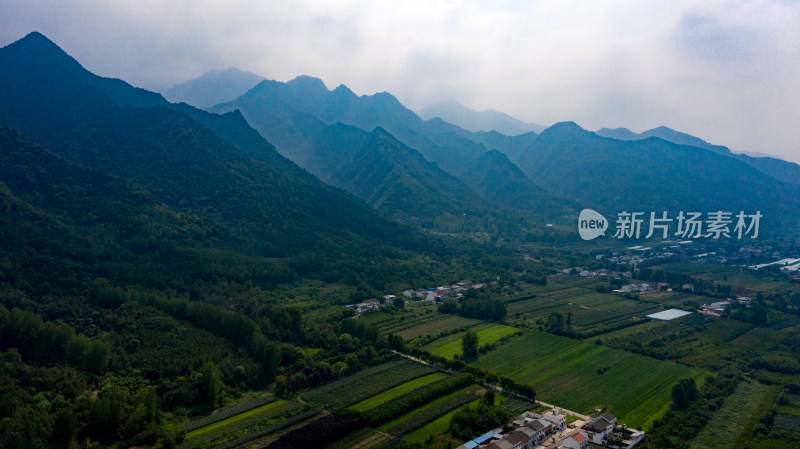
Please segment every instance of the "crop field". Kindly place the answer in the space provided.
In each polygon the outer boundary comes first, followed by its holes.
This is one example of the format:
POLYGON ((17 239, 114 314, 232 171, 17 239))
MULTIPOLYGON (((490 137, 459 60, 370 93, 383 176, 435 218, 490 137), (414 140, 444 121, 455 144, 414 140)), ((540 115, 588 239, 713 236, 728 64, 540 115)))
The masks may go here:
POLYGON ((251 434, 265 435, 279 430, 293 424, 295 421, 304 419, 318 413, 318 410, 308 409, 298 402, 278 400, 265 405, 200 428, 186 434, 185 441, 181 443, 180 448, 187 449, 202 449, 215 447, 232 440, 246 438, 251 434))
POLYGON ((395 386, 416 378, 432 373, 433 369, 411 361, 403 359, 403 360, 392 361, 368 368, 349 376, 312 390, 302 395, 305 400, 312 403, 334 407, 346 406, 364 400, 395 386))
POLYGON ((608 341, 617 338, 625 339, 630 338, 638 334, 657 332, 657 329, 668 326, 670 322, 647 319, 642 319, 639 324, 621 329, 613 330, 596 336, 604 341, 608 341))
POLYGON ((380 426, 379 429, 390 433, 393 435, 401 436, 419 428, 460 407, 475 400, 480 397, 477 385, 471 385, 453 392, 428 403, 423 406, 380 426))
POLYGON ((482 322, 481 320, 463 317, 457 315, 441 314, 435 312, 435 306, 429 305, 409 304, 406 311, 393 314, 382 312, 375 312, 367 314, 360 319, 365 323, 377 325, 382 334, 396 334, 407 340, 426 335, 433 335, 468 326, 473 326, 482 322))
POLYGON ((668 308, 681 308, 686 307, 699 308, 702 304, 706 304, 715 300, 706 297, 683 292, 676 292, 662 291, 660 292, 654 292, 641 295, 640 298, 650 302, 654 302, 662 304, 668 308))
POLYGON ((615 349, 583 342, 542 332, 535 332, 517 338, 478 359, 476 365, 533 386, 542 400, 558 404, 576 411, 586 413, 600 406, 608 405, 621 422, 639 428, 646 426, 665 412, 671 401, 671 388, 680 378, 701 376, 705 371, 665 361, 661 361, 615 349))
POLYGON ((739 347, 750 349, 757 351, 766 351, 775 347, 788 337, 788 333, 762 328, 754 328, 730 341, 730 344, 739 347))
POLYGON ((697 313, 668 321, 652 320, 648 319, 642 324, 612 332, 607 333, 600 335, 604 342, 616 338, 620 338, 645 343, 652 340, 667 337, 683 330, 694 329, 701 329, 704 324, 710 323, 713 320, 697 313))
POLYGON ((727 398, 721 408, 714 414, 709 422, 705 427, 691 442, 691 449, 704 449, 727 448, 731 446, 747 422, 750 416, 768 391, 769 387, 756 382, 741 382, 734 394, 727 398))
POLYGON ((595 279, 587 278, 582 278, 572 275, 557 275, 548 277, 546 286, 535 285, 526 287, 524 291, 509 297, 508 301, 513 303, 517 301, 521 298, 525 298, 532 295, 541 296, 557 296, 559 291, 570 289, 578 288, 584 291, 594 291, 595 287, 602 282, 595 279))
POLYGON ((454 446, 463 442, 454 442, 451 438, 445 436, 450 424, 450 420, 455 413, 460 409, 466 407, 471 407, 482 399, 477 399, 473 401, 447 413, 432 421, 419 429, 404 436, 403 439, 407 442, 413 444, 425 441, 429 436, 432 437, 455 443, 454 446))
POLYGON ((240 398, 239 402, 227 406, 219 410, 214 413, 188 422, 179 427, 188 433, 200 428, 205 427, 234 416, 266 405, 279 399, 274 396, 261 394, 247 401, 247 397, 240 398))
POLYGON ((389 435, 371 428, 366 427, 352 433, 330 445, 324 447, 327 449, 359 449, 382 448, 389 448, 398 446, 402 441, 389 435))
MULTIPOLYGON (((471 329, 478 335, 478 345, 480 346, 497 341, 502 338, 516 333, 519 330, 510 326, 492 323, 486 323, 475 326, 471 329)), ((453 358, 455 354, 462 354, 461 340, 465 332, 461 332, 440 338, 425 346, 424 349, 438 355, 449 358, 453 358)))
POLYGON ((448 332, 460 328, 470 326, 474 326, 483 322, 476 319, 468 318, 456 315, 444 314, 438 314, 436 318, 422 323, 413 324, 413 326, 396 330, 394 333, 402 337, 407 340, 426 335, 436 335, 443 332, 448 332))
POLYGON ((435 372, 430 374, 411 380, 366 399, 349 407, 350 409, 362 412, 370 409, 415 389, 448 376, 441 372, 435 372))
POLYGON ((546 408, 535 403, 514 397, 503 397, 501 394, 502 399, 498 405, 502 408, 506 410, 514 416, 517 416, 527 411, 536 412, 542 412, 546 410, 546 408))
POLYGON ((266 415, 286 404, 286 401, 278 400, 270 403, 247 411, 197 429, 187 433, 185 438, 189 439, 202 434, 228 425, 257 414, 266 415))
POLYGON ((582 331, 595 330, 602 333, 604 329, 616 327, 623 322, 633 322, 649 314, 661 311, 664 306, 655 302, 626 299, 614 294, 598 293, 592 290, 581 288, 571 287, 554 292, 550 295, 543 295, 509 304, 508 309, 509 316, 516 318, 523 317, 527 319, 544 319, 552 313, 557 312, 563 315, 571 315, 571 325, 582 331))
POLYGON ((800 286, 794 285, 786 281, 779 280, 767 279, 749 270, 740 270, 734 267, 712 264, 704 264, 684 262, 679 262, 655 266, 654 268, 690 275, 696 278, 709 281, 716 281, 724 285, 730 285, 736 287, 743 287, 752 288, 757 290, 776 291, 787 289, 793 292, 800 292, 800 286))

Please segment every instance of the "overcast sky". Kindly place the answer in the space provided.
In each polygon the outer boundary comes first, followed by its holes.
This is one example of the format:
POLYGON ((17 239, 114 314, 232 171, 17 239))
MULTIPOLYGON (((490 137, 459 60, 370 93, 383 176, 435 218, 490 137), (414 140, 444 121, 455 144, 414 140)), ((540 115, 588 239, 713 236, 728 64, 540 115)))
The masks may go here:
POLYGON ((418 1, 110 0, 0 0, 0 47, 10 43, 37 29, 94 72, 154 90, 199 76, 208 70, 235 67, 283 82, 302 74, 320 77, 330 89, 344 83, 359 95, 388 91, 413 110, 441 100, 454 99, 474 109, 497 109, 526 121, 546 125, 571 119, 586 129, 625 127, 640 132, 663 124, 739 151, 760 151, 800 162, 800 5, 795 1, 484 1, 418 1))

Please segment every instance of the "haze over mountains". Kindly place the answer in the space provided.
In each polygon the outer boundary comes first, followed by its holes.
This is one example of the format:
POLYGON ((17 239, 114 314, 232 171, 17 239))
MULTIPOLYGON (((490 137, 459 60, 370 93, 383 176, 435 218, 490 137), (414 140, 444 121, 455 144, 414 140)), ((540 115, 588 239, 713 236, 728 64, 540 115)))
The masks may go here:
POLYGON ((200 108, 207 108, 232 99, 242 95, 265 78, 256 74, 234 68, 230 68, 226 70, 216 70, 205 73, 199 77, 176 85, 164 90, 163 95, 171 102, 177 103, 184 102, 200 108))

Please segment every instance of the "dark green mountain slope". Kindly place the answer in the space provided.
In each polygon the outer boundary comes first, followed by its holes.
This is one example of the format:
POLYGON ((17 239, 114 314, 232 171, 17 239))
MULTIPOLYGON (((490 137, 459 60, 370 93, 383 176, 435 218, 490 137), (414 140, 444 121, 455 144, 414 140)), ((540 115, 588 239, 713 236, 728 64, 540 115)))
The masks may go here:
MULTIPOLYGON (((360 147, 346 159, 327 181, 350 191, 377 209, 406 221, 428 228, 461 233, 480 231, 495 233, 508 217, 516 214, 501 211, 499 207, 485 203, 460 181, 427 161, 422 155, 398 141, 390 134, 381 128, 377 128, 368 135, 360 147)), ((523 229, 503 229, 503 234, 515 233, 519 235, 523 229)))
POLYGON ((170 104, 169 108, 174 110, 183 111, 195 120, 208 128, 250 157, 267 164, 278 170, 290 175, 303 179, 310 180, 311 178, 308 173, 289 160, 278 153, 274 146, 249 125, 239 111, 235 111, 223 114, 215 114, 206 112, 184 103, 170 104))
MULTIPOLYGON (((153 285, 187 289, 182 280, 207 274, 207 267, 182 263, 180 258, 214 252, 216 257, 224 256, 214 247, 220 245, 214 229, 197 216, 176 213, 157 201, 152 194, 105 172, 88 170, 68 162, 34 144, 9 128, 0 126, 0 179, 15 198, 26 203, 47 216, 45 229, 56 226, 67 239, 53 238, 48 244, 71 254, 38 258, 54 266, 79 267, 81 272, 50 274, 52 279, 69 279, 77 284, 85 276, 101 276, 131 283, 146 281, 153 285)), ((46 275, 38 269, 28 273, 15 273, 15 277, 38 276, 46 275)), ((250 260, 254 267, 260 263, 256 260, 250 260)), ((6 249, 13 251, 13 246, 5 245, 6 249)), ((271 270, 277 268, 270 262, 271 270)))
MULTIPOLYGON (((153 193, 157 199, 177 211, 202 214, 222 232, 237 249, 254 255, 284 256, 315 248, 319 251, 360 247, 358 253, 369 253, 387 243, 415 247, 422 241, 412 231, 380 218, 366 206, 342 192, 327 186, 312 178, 300 179, 286 174, 284 169, 255 160, 184 113, 161 106, 153 108, 119 107, 100 90, 82 81, 93 76, 82 74, 72 66, 63 70, 54 61, 74 61, 52 44, 44 45, 36 34, 0 50, 0 77, 8 82, 0 85, 0 92, 7 98, 15 92, 26 88, 26 71, 30 70, 40 78, 44 87, 30 86, 25 101, 12 101, 0 103, 0 115, 48 149, 75 163, 90 168, 102 169, 135 183, 153 193), (34 63, 16 64, 17 55, 29 47, 29 51, 40 55, 39 65, 51 70, 38 69, 34 63), (48 126, 48 117, 53 117, 56 126, 48 126), (72 102, 73 99, 89 98, 87 102, 72 102), (69 120, 58 120, 64 114, 69 120), (43 118, 36 111, 44 111, 43 118)), ((252 152, 269 150, 262 141, 260 151, 239 136, 238 145, 252 152)), ((250 142, 258 145, 258 139, 251 135, 250 142)))
POLYGON ((625 128, 608 129, 603 128, 595 132, 600 136, 609 137, 620 140, 640 140, 652 137, 657 137, 677 144, 694 146, 710 150, 722 155, 736 159, 749 165, 781 181, 792 184, 800 185, 800 165, 772 157, 754 157, 744 154, 733 153, 725 146, 714 145, 694 136, 662 126, 636 134, 625 128))
POLYGON ((521 170, 511 163, 506 155, 496 150, 490 150, 470 165, 462 174, 460 178, 466 185, 489 201, 532 214, 533 216, 545 218, 551 221, 567 221, 573 218, 577 212, 576 207, 569 201, 557 198, 534 183, 523 174, 521 170))
POLYGON ((703 211, 730 210, 763 211, 772 223, 773 232, 794 233, 800 216, 797 199, 800 195, 798 187, 778 181, 734 159, 695 147, 679 145, 656 138, 637 141, 622 141, 600 137, 570 122, 557 124, 542 133, 526 152, 509 156, 523 171, 540 185, 566 198, 573 198, 583 206, 613 212, 625 210, 660 211, 698 210, 703 211))

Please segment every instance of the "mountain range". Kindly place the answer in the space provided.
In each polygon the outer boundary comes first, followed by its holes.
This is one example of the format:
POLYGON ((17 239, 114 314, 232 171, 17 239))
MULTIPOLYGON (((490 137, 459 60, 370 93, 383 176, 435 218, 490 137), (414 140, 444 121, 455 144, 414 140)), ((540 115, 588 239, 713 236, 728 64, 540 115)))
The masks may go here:
POLYGON ((790 181, 795 164, 784 162, 780 165, 786 174, 752 163, 754 159, 706 144, 701 146, 699 139, 663 128, 658 130, 659 135, 637 140, 607 138, 583 129, 573 123, 559 123, 538 134, 530 132, 510 137, 496 131, 472 132, 439 119, 423 120, 387 93, 357 96, 344 86, 329 91, 320 79, 299 77, 287 83, 264 81, 241 97, 213 108, 215 112, 239 110, 250 123, 277 146, 279 151, 324 180, 338 156, 345 160, 358 144, 349 141, 357 132, 351 130, 347 137, 321 131, 328 126, 349 125, 367 132, 379 126, 409 148, 416 150, 427 160, 462 181, 486 202, 524 210, 541 218, 544 210, 550 213, 546 220, 555 219, 554 203, 561 206, 562 217, 574 217, 574 210, 585 207, 613 213, 632 208, 643 211, 716 210, 761 210, 769 215, 771 233, 786 233, 785 228, 796 229, 800 210, 795 199, 800 197, 799 187, 790 181), (494 164, 495 176, 488 177, 487 162, 494 164), (486 156, 492 149, 507 157, 501 158, 495 153, 486 156))
POLYGON ((727 147, 711 144, 700 138, 662 126, 636 134, 625 128, 608 129, 603 128, 595 132, 600 136, 613 138, 619 140, 642 140, 651 137, 657 137, 674 143, 702 148, 736 159, 749 165, 764 173, 784 182, 800 186, 800 165, 783 160, 769 155, 763 154, 756 156, 752 154, 734 153, 727 147))

